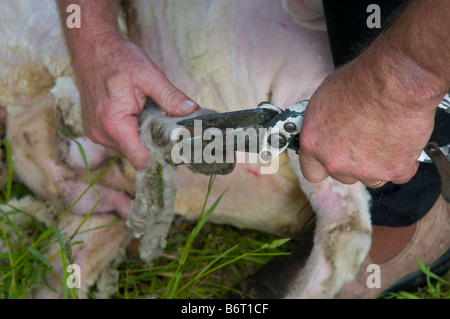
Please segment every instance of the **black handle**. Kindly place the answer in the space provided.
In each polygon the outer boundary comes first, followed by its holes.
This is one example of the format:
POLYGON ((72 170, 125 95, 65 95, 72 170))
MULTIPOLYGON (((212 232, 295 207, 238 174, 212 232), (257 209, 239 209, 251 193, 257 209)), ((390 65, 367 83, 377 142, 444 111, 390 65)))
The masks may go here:
POLYGON ((450 201, 450 163, 448 159, 439 148, 438 144, 434 142, 429 142, 426 146, 424 150, 430 158, 431 158, 437 169, 441 179, 441 193, 445 200, 450 201))

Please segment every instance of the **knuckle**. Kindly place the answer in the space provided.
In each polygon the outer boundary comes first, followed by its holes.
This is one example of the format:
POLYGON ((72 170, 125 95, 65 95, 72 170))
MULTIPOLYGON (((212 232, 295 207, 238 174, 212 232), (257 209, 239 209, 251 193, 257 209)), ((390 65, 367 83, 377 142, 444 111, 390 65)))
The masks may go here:
POLYGON ((300 134, 300 148, 302 153, 309 156, 314 153, 314 149, 316 148, 316 144, 314 140, 314 136, 307 131, 306 130, 300 134))
POLYGON ((359 164, 354 167, 353 173, 356 179, 361 180, 375 180, 380 177, 378 177, 373 171, 375 170, 369 168, 374 167, 369 163, 365 162, 359 164))
POLYGON ((389 181, 393 181, 391 180, 395 179, 396 175, 395 171, 390 167, 386 167, 388 168, 383 169, 381 174, 380 175, 375 177, 377 179, 388 182, 389 181))

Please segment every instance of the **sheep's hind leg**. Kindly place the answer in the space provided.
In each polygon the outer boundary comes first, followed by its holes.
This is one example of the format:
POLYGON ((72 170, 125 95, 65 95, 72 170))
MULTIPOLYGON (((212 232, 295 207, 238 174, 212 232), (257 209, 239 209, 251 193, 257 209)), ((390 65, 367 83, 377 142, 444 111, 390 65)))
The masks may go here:
POLYGON ((243 292, 239 295, 232 295, 231 298, 238 297, 275 298, 331 298, 335 296, 344 284, 353 280, 371 245, 371 227, 369 211, 369 195, 363 185, 359 184, 348 186, 329 178, 318 184, 311 184, 302 177, 298 164, 298 156, 292 155, 291 164, 298 177, 303 191, 307 196, 316 215, 316 224, 314 234, 307 235, 290 256, 276 259, 264 266, 258 273, 241 284, 237 289, 243 292))

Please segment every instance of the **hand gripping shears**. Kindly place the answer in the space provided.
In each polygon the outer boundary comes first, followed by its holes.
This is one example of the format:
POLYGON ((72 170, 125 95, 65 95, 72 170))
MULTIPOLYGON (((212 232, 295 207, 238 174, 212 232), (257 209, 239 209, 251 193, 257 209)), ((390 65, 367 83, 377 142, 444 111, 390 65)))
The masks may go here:
MULTIPOLYGON (((309 100, 304 100, 286 108, 284 111, 278 107, 269 103, 265 102, 260 103, 257 108, 231 112, 211 114, 188 119, 180 121, 177 124, 190 127, 194 127, 196 121, 201 121, 202 129, 204 131, 210 128, 215 128, 221 130, 224 135, 229 131, 236 132, 243 132, 249 129, 254 129, 257 135, 256 143, 250 139, 246 137, 244 145, 239 148, 239 145, 235 143, 227 143, 224 148, 231 147, 233 151, 237 151, 254 152, 259 153, 260 157, 266 160, 272 159, 278 156, 289 148, 299 153, 299 136, 304 114, 308 104, 309 100)), ((434 162, 437 167, 442 179, 442 187, 448 181, 445 192, 447 194, 447 198, 450 202, 450 144, 438 147, 436 143, 429 143, 425 148, 418 160, 419 162, 430 163, 434 162), (445 157, 446 161, 442 160, 445 157)), ((450 96, 448 92, 438 106, 446 111, 445 112, 450 113, 450 96)))
MULTIPOLYGON (((248 146, 248 140, 244 151, 249 152, 255 152, 267 155, 264 157, 274 158, 280 155, 288 148, 299 152, 299 137, 304 113, 308 104, 309 100, 304 100, 286 108, 284 111, 278 107, 266 102, 260 103, 257 108, 231 112, 211 114, 188 119, 180 121, 177 124, 190 127, 194 127, 196 121, 201 121, 203 131, 210 128, 215 128, 219 129, 225 133, 226 130, 233 130, 233 131, 251 128, 256 129, 258 136, 258 144, 256 148, 248 146)), ((446 94, 439 107, 450 113, 450 95, 446 94)), ((424 149, 418 160, 420 162, 432 163, 432 159, 424 149)), ((450 151, 450 144, 440 147, 441 152, 450 159, 449 155, 450 151)), ((239 150, 236 145, 235 151, 239 150)))

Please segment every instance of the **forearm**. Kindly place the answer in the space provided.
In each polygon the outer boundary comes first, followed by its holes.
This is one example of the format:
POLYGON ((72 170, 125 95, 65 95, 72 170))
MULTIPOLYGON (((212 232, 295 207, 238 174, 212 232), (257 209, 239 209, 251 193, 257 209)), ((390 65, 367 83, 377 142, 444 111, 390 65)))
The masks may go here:
POLYGON ((85 61, 91 57, 92 59, 94 52, 97 57, 99 52, 93 50, 107 48, 107 42, 120 37, 118 21, 118 8, 117 1, 113 0, 58 0, 57 2, 68 49, 73 61, 74 67, 79 67, 78 62, 85 61), (81 28, 68 28, 64 23, 69 13, 65 12, 70 4, 76 4, 80 6, 81 28), (100 41, 102 45, 98 45, 100 41))
POLYGON ((381 35, 359 58, 360 70, 370 70, 372 84, 380 94, 390 95, 388 98, 406 106, 434 111, 440 99, 450 86, 450 43, 447 38, 450 30, 450 11, 445 1, 432 1, 421 0, 411 2, 390 28, 381 35))
POLYGON ((406 54, 423 68, 437 75, 449 86, 450 84, 450 43, 449 39, 450 31, 450 9, 448 1, 416 0, 411 2, 395 24, 386 34, 388 40, 394 48, 400 50, 406 54))

